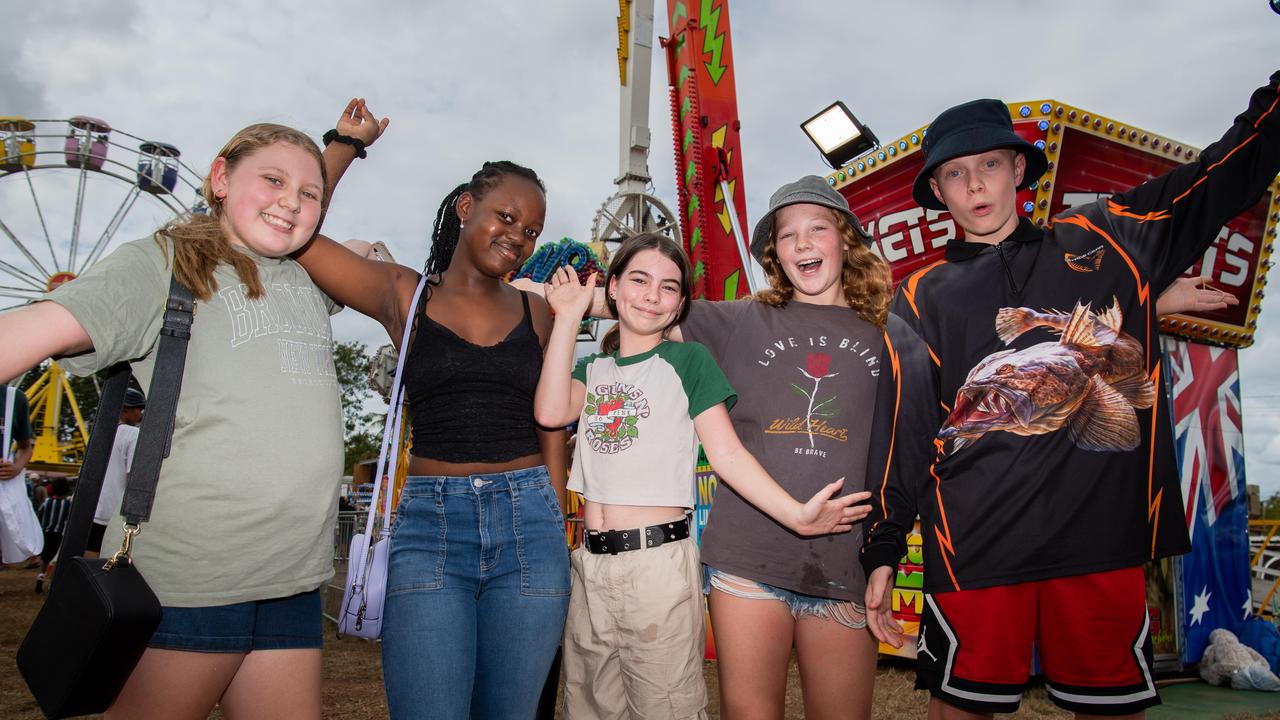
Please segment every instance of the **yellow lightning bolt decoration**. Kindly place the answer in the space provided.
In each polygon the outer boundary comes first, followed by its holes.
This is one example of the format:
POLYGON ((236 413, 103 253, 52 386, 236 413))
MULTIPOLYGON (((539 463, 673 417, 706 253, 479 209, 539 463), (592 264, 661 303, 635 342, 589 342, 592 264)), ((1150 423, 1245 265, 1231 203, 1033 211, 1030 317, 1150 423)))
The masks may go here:
MULTIPOLYGON (((724 197, 720 184, 716 183, 713 201, 719 208, 716 214, 725 233, 732 234, 732 226, 729 214, 731 205, 724 197)), ((727 123, 713 132, 711 136, 711 147, 716 148, 724 148, 727 135, 727 123)), ((736 180, 729 180, 729 187, 731 195, 736 194, 736 180)), ((732 158, 732 151, 727 151, 726 162, 731 164, 732 158)))

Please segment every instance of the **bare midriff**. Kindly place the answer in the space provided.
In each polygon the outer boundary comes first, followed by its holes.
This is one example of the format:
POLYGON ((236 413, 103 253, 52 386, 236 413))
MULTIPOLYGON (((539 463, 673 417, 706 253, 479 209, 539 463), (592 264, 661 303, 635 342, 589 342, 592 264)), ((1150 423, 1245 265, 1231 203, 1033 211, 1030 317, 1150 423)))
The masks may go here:
POLYGON ((651 506, 637 506, 599 503, 588 500, 585 505, 584 515, 585 525, 588 530, 622 530, 645 527, 681 518, 686 514, 687 509, 683 507, 651 506))
POLYGON ((415 476, 464 476, 521 470, 538 466, 544 464, 543 456, 539 452, 499 463, 457 463, 413 456, 410 457, 409 474, 415 476))

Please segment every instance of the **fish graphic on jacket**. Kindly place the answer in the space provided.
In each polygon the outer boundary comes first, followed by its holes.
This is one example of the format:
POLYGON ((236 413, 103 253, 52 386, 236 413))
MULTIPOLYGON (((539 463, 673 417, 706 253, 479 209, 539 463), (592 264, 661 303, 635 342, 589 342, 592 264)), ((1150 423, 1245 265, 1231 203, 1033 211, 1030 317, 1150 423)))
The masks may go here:
POLYGON ((1150 408, 1155 402, 1155 385, 1146 374, 1143 347, 1136 339, 1121 330, 1123 315, 1115 298, 1111 307, 1094 313, 1090 305, 1077 303, 1070 314, 1054 310, 1038 312, 1027 308, 1002 308, 995 320, 997 334, 1006 345, 1026 332, 1042 326, 1060 335, 1058 342, 1045 342, 1020 350, 1003 350, 987 356, 971 370, 956 397, 955 406, 938 433, 940 440, 952 440, 950 454, 958 451, 990 431, 1004 431, 1026 436, 1050 433, 1066 427, 1076 446, 1089 451, 1129 451, 1139 446, 1139 426, 1135 410, 1150 408))

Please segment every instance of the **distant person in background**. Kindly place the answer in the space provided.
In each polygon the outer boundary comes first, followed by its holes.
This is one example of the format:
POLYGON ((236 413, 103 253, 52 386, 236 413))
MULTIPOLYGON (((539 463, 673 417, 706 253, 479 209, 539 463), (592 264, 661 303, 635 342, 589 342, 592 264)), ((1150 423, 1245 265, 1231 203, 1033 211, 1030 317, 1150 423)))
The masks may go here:
POLYGON ((99 555, 103 538, 109 524, 118 515, 122 502, 127 480, 127 474, 131 468, 140 425, 146 403, 145 395, 139 390, 129 387, 126 391, 112 450, 104 475, 103 482, 85 552, 85 557, 95 557, 99 555))
POLYGON ((0 384, 0 560, 5 564, 19 563, 38 555, 41 549, 40 529, 31 501, 30 491, 26 484, 25 469, 34 451, 33 434, 29 414, 29 406, 25 394, 16 388, 0 384))
POLYGON ((52 577, 55 562, 68 520, 71 505, 69 480, 61 476, 51 481, 50 496, 44 500, 39 509, 38 514, 43 532, 44 545, 40 555, 41 571, 37 576, 35 583, 35 593, 43 593, 45 580, 52 577))
POLYGON ((30 423, 28 402, 24 393, 14 388, 14 392, 9 393, 9 386, 0 384, 0 430, 13 446, 14 452, 10 455, 11 447, 7 446, 0 449, 0 481, 6 481, 23 474, 34 449, 32 428, 30 423), (7 399, 11 393, 12 399, 7 399))

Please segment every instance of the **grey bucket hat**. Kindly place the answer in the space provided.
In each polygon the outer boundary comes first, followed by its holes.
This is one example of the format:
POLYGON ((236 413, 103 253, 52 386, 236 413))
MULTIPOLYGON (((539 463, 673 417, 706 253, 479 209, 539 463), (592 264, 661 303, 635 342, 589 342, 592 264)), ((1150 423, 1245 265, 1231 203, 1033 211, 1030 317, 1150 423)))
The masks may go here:
POLYGON ((863 243, 869 246, 873 239, 863 228, 855 214, 850 210, 847 200, 821 177, 810 175, 781 187, 771 196, 768 211, 757 222, 751 237, 750 252, 757 262, 763 262, 763 251, 769 237, 773 233, 774 217, 777 211, 786 206, 797 204, 812 204, 826 207, 843 215, 863 243))

